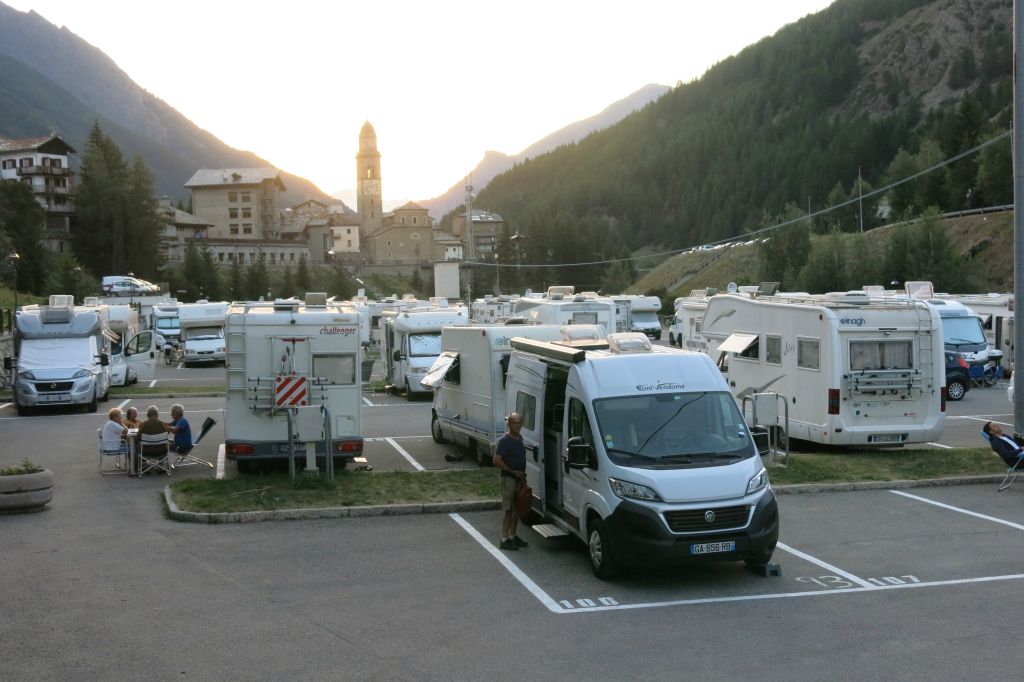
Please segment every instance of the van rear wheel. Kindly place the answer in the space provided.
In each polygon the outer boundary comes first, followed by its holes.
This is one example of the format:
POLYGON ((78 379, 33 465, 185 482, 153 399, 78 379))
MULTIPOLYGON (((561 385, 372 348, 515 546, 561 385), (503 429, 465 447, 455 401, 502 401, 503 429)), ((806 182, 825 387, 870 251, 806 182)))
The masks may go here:
POLYGON ((589 524, 588 543, 588 551, 591 567, 596 577, 602 580, 606 580, 612 578, 617 574, 618 568, 616 564, 609 539, 607 530, 602 520, 595 516, 589 524))

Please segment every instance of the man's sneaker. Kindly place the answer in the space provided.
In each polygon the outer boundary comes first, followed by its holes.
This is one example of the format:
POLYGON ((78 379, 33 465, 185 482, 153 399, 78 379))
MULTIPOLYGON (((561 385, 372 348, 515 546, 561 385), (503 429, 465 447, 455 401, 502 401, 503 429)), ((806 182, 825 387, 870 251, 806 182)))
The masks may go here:
POLYGON ((521 539, 518 535, 513 535, 510 539, 516 546, 518 548, 525 548, 529 545, 525 540, 521 539))
POLYGON ((519 549, 519 547, 512 538, 504 540, 500 543, 500 549, 505 550, 515 551, 519 549))

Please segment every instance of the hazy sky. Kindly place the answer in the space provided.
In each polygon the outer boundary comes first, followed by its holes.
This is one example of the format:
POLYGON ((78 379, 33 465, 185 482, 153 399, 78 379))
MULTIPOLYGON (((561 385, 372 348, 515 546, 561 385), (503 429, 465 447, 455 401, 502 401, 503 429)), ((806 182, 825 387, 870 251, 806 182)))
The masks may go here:
POLYGON ((284 2, 221 0, 3 0, 19 10, 33 9, 57 26, 63 25, 110 56, 133 80, 230 145, 255 152, 282 169, 309 178, 328 193, 353 187, 359 128, 368 119, 377 131, 385 199, 427 199, 446 191, 478 163, 487 149, 514 154, 560 127, 592 115, 648 83, 676 84, 697 78, 711 65, 802 17, 828 6, 832 0, 617 0, 519 0, 515 2, 431 0, 291 0, 284 2))

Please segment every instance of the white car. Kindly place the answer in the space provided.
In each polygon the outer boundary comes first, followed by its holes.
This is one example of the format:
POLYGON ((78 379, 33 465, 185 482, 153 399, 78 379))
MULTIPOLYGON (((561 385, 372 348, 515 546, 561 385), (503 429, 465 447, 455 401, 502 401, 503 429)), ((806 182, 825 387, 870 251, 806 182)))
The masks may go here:
POLYGON ((102 291, 105 296, 140 296, 151 295, 160 293, 160 288, 156 285, 144 280, 126 276, 104 276, 102 283, 102 291))

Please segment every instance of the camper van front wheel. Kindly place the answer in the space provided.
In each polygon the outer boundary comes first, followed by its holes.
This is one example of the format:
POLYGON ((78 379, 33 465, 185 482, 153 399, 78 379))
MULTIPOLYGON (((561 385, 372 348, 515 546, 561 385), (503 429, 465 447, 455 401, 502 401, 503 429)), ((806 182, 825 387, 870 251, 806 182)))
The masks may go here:
POLYGON ((592 569, 596 577, 603 580, 611 579, 616 574, 617 570, 608 537, 608 533, 602 520, 594 515, 589 522, 588 543, 588 552, 592 569))
POLYGON ((98 411, 98 400, 94 389, 93 395, 91 401, 88 405, 87 408, 88 411, 94 413, 98 411))
POLYGON ((431 428, 432 437, 435 443, 440 444, 444 444, 446 441, 443 435, 439 421, 435 413, 432 417, 431 428))

